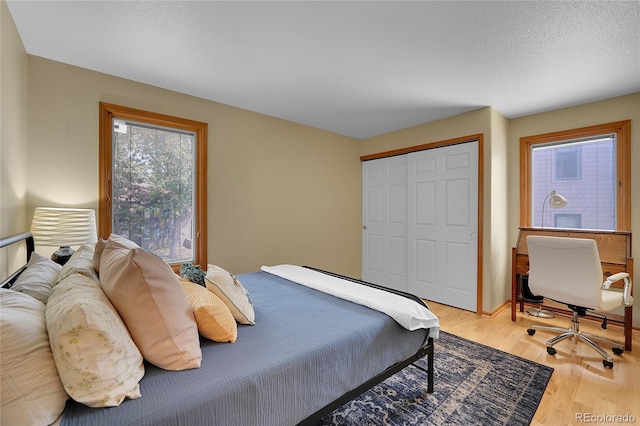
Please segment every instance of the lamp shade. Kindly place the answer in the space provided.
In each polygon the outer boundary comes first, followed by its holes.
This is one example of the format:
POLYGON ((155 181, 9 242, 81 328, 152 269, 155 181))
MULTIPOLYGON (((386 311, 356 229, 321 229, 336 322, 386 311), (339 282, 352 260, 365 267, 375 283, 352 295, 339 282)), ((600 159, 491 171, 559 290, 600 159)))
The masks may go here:
POLYGON ((95 212, 91 209, 59 208, 38 207, 35 211, 31 226, 31 232, 37 245, 61 247, 62 246, 78 246, 87 243, 95 243, 97 239, 95 212))
POLYGON ((564 207, 568 205, 566 198, 559 194, 553 189, 544 199, 542 206, 542 210, 541 227, 545 228, 544 227, 545 211, 545 207, 548 199, 550 207, 555 209, 564 207))
POLYGON ((550 196, 549 202, 551 208, 560 208, 564 207, 568 204, 568 200, 567 202, 566 198, 559 194, 554 190, 552 190, 550 196))

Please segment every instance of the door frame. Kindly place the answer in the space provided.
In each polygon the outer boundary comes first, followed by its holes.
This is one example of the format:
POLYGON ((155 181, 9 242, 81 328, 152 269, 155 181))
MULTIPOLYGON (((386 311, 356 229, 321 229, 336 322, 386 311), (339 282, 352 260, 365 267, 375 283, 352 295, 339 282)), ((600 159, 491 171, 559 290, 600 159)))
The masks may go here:
POLYGON ((477 228, 477 288, 476 290, 477 294, 476 313, 481 314, 483 311, 483 252, 483 236, 484 232, 483 228, 484 218, 483 214, 484 208, 483 200, 484 196, 483 190, 484 186, 484 150, 483 145, 484 134, 476 134, 472 135, 408 147, 366 155, 360 157, 361 162, 376 159, 388 157, 447 146, 477 141, 478 145, 478 171, 477 182, 478 186, 477 215, 478 219, 477 228))

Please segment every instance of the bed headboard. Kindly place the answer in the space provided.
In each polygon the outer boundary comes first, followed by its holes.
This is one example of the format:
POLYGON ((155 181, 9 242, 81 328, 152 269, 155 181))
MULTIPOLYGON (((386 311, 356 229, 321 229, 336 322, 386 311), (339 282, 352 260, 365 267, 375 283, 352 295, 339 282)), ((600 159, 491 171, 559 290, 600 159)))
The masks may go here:
POLYGON ((2 252, 2 274, 3 272, 1 287, 6 288, 10 288, 18 277, 24 270, 28 261, 35 249, 34 238, 30 232, 25 232, 0 239, 0 249, 2 252), (23 265, 18 258, 26 254, 26 258, 23 265), (21 265, 17 269, 12 265, 21 265))

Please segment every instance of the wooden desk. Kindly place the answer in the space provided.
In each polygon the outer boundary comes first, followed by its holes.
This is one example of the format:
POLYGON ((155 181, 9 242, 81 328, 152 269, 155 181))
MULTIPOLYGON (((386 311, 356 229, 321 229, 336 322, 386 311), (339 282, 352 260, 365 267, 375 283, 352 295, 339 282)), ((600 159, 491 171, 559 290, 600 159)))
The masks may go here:
MULTIPOLYGON (((529 261, 526 240, 527 235, 537 235, 594 239, 598 247, 602 265, 603 275, 603 283, 607 276, 620 272, 627 272, 633 279, 633 260, 631 256, 631 231, 625 231, 570 230, 553 228, 535 228, 521 227, 516 246, 512 248, 512 279, 511 318, 514 322, 516 318, 516 305, 519 304, 520 312, 524 312, 524 304, 519 283, 519 276, 528 274, 529 268, 529 261)), ((623 324, 625 340, 625 350, 631 351, 632 331, 632 306, 624 308, 624 317, 607 314, 608 321, 623 324)), ((545 306, 543 301, 542 305, 547 309, 563 312, 571 311, 553 307, 545 306)), ((622 288, 622 282, 616 282, 612 287, 622 288)), ((539 307, 539 304, 532 304, 539 307)))

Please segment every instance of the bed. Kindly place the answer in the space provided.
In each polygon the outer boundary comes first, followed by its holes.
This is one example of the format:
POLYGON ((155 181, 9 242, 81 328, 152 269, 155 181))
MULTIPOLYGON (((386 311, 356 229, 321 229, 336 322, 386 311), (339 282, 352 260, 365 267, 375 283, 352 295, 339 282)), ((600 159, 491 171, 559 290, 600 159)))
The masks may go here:
MULTIPOLYGON (((439 327, 438 321, 422 300, 414 296, 313 268, 279 265, 235 277, 250 297, 255 319, 254 324, 237 324, 237 337, 234 343, 214 342, 200 336, 201 363, 198 367, 175 371, 160 368, 144 359, 144 375, 139 381, 139 397, 127 398, 113 407, 93 408, 66 396, 64 410, 55 422, 62 425, 110 425, 114 424, 183 425, 203 424, 276 425, 315 424, 324 416, 378 383, 421 358, 428 357, 428 391, 433 392, 433 350, 439 327), (349 300, 351 295, 332 295, 350 288, 350 293, 385 292, 379 299, 399 297, 413 306, 396 314, 383 312, 349 300), (294 272, 311 278, 310 282, 297 283, 291 280, 289 274, 294 272), (415 308, 422 318, 399 318, 415 308), (318 282, 328 282, 333 288, 317 290, 318 282)), ((28 260, 34 248, 32 236, 26 233, 0 240, 0 247, 17 244, 25 245, 28 260)), ((24 265, 2 282, 2 295, 17 296, 11 287, 25 270, 24 265)), ((6 312, 2 312, 4 325, 6 312)))

